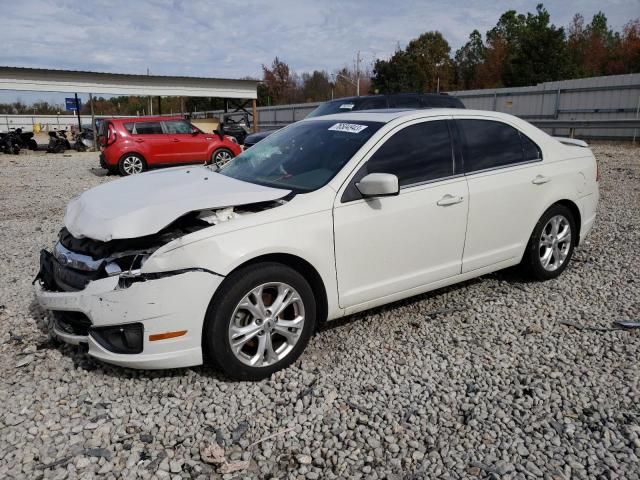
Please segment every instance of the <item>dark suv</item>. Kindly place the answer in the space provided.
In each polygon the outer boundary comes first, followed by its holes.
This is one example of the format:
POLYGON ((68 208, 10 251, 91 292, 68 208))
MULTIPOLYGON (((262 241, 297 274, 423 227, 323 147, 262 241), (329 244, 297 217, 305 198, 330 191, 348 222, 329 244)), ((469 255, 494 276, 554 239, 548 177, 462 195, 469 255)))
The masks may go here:
MULTIPOLYGON (((346 97, 326 102, 321 104, 308 115, 307 118, 359 110, 368 110, 394 108, 413 109, 436 108, 465 108, 464 104, 457 98, 446 94, 428 94, 408 93, 406 94, 399 94, 377 95, 354 97, 346 97)), ((250 147, 277 130, 268 130, 246 136, 244 143, 245 149, 250 147)))

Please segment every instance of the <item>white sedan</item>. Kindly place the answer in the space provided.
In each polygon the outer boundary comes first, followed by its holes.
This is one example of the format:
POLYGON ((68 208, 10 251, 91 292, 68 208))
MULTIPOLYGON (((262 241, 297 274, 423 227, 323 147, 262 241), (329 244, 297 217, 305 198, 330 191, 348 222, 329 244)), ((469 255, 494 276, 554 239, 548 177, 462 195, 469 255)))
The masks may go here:
POLYGON ((235 379, 263 378, 297 360, 320 323, 519 264, 538 280, 554 279, 566 268, 574 250, 593 227, 599 195, 597 163, 584 142, 552 137, 524 121, 510 115, 483 111, 434 109, 417 111, 373 111, 312 118, 290 125, 249 149, 216 172, 211 166, 182 167, 150 172, 107 183, 83 193, 69 204, 59 239, 51 253, 43 249, 35 296, 49 311, 53 330, 64 342, 88 344, 88 355, 117 365, 146 369, 195 366, 209 360, 235 379))

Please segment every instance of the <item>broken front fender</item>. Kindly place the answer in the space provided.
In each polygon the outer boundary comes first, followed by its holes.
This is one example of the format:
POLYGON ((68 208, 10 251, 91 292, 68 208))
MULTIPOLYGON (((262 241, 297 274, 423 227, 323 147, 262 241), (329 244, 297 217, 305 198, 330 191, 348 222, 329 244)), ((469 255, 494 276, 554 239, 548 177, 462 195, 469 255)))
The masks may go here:
POLYGON ((124 286, 119 275, 92 281, 81 291, 60 292, 48 291, 39 280, 35 286, 36 298, 43 308, 53 312, 79 312, 87 317, 90 324, 87 335, 70 335, 54 323, 54 332, 64 341, 71 343, 88 343, 90 355, 110 363, 136 368, 161 368, 197 365, 202 363, 201 341, 203 324, 208 304, 224 278, 206 271, 185 271, 174 274, 167 273, 156 278, 146 278, 124 286), (143 325, 143 343, 142 352, 138 354, 122 354, 111 352, 98 343, 91 335, 91 328, 138 323, 143 325), (176 331, 187 331, 182 336, 154 342, 151 337, 176 331))

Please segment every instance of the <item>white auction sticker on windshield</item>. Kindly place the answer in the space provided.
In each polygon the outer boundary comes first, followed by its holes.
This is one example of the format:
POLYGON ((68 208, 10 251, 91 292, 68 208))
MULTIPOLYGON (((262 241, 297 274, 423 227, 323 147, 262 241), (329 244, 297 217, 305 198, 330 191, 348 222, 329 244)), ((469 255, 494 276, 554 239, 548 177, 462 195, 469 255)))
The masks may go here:
POLYGON ((348 123, 336 123, 327 130, 338 131, 352 133, 359 133, 368 127, 363 125, 348 123))
POLYGON ((352 103, 346 103, 348 104, 343 104, 338 108, 342 109, 346 109, 350 110, 354 108, 355 105, 352 103))

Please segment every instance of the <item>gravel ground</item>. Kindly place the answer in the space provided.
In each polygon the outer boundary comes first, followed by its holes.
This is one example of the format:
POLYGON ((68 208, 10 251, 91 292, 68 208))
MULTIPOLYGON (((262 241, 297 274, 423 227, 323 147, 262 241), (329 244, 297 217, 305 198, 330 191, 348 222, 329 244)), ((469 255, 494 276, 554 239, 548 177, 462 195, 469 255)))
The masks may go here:
POLYGON ((602 172, 600 213, 594 230, 559 280, 532 284, 512 270, 488 276, 339 321, 317 334, 297 364, 263 382, 234 384, 207 367, 143 373, 96 363, 77 349, 48 340, 31 288, 40 248, 50 246, 62 222, 63 210, 69 199, 85 189, 110 180, 97 166, 96 154, 0 156, 0 367, 5 372, 0 379, 0 478, 376 478, 399 479, 438 478, 568 479, 573 478, 640 479, 640 330, 612 330, 615 319, 640 319, 640 149, 619 145, 595 145, 602 172), (226 462, 217 466, 204 461, 223 457, 226 462))

